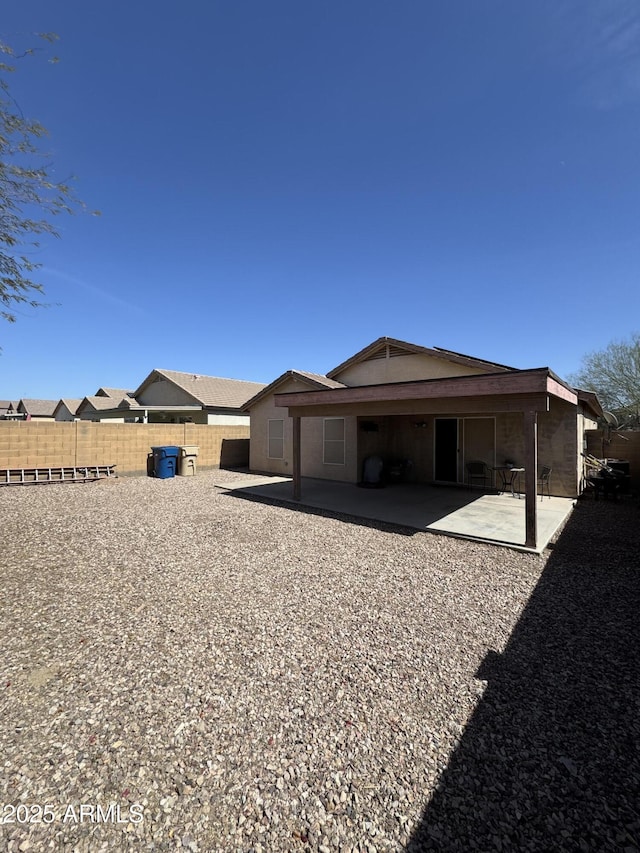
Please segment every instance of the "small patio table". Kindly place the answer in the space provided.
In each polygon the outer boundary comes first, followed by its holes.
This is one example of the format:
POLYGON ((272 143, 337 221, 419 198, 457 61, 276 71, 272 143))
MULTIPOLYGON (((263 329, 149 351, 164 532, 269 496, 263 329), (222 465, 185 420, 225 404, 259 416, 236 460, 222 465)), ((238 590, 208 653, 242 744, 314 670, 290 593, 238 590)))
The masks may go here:
POLYGON ((515 486, 517 482, 518 488, 518 496, 520 499, 520 475, 526 472, 524 468, 509 466, 494 466, 493 471, 499 474, 501 480, 502 492, 511 491, 512 496, 516 496, 515 486))

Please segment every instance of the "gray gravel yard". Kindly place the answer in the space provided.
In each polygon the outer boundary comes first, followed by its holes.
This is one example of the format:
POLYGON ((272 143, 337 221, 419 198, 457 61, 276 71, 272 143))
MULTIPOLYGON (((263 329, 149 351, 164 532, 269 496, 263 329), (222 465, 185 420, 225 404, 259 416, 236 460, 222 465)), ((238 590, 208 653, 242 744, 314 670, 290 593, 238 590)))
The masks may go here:
POLYGON ((434 535, 361 524, 236 497, 213 485, 239 476, 224 471, 168 480, 135 478, 92 484, 0 488, 2 680, 0 684, 0 845, 10 851, 38 850, 344 851, 451 850, 628 851, 640 849, 640 741, 639 516, 637 503, 581 502, 552 550, 538 556, 434 535))

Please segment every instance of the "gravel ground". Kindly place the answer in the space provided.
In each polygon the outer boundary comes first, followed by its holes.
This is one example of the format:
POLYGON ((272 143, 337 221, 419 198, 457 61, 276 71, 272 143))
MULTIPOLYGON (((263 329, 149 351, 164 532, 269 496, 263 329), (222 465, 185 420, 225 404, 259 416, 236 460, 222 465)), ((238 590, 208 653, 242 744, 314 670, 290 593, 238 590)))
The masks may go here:
POLYGON ((450 538, 359 524, 231 496, 213 484, 239 476, 223 471, 167 480, 140 478, 81 485, 0 488, 2 682, 0 686, 0 842, 7 851, 42 850, 340 851, 443 850, 637 850, 640 837, 638 559, 640 548, 637 504, 581 503, 553 549, 537 556, 450 538))

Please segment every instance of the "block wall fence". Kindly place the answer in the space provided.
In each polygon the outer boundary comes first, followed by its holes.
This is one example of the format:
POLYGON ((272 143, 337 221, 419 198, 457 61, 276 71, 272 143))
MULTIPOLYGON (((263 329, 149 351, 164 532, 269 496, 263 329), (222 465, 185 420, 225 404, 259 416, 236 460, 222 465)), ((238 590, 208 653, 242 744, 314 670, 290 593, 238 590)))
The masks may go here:
POLYGON ((143 475, 147 473, 147 462, 151 446, 174 445, 196 445, 200 448, 197 463, 198 469, 247 466, 249 451, 249 426, 182 424, 178 425, 74 422, 20 422, 0 421, 0 468, 77 467, 92 465, 116 465, 118 475, 143 475))

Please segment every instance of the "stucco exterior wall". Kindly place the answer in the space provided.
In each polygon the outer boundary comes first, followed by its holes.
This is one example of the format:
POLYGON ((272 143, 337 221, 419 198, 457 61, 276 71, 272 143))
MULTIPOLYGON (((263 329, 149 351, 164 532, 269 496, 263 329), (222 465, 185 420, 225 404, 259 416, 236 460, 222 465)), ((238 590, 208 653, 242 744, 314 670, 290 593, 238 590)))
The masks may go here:
MULTIPOLYGON (((369 456, 378 454, 387 465, 408 458, 412 463, 405 477, 407 482, 432 482, 434 478, 434 451, 435 416, 431 415, 361 417, 358 422, 378 425, 377 431, 363 429, 361 425, 357 431, 358 471, 362 470, 363 461, 369 456)), ((538 417, 538 460, 539 470, 546 464, 553 469, 551 477, 551 493, 560 496, 575 497, 578 493, 578 475, 582 467, 577 460, 582 446, 580 426, 576 427, 575 407, 552 397, 549 413, 540 413, 538 417)), ((495 465, 501 465, 510 460, 517 467, 524 467, 523 417, 521 413, 497 413, 495 417, 495 465)), ((459 477, 463 482, 463 446, 460 450, 459 477)), ((447 418, 457 416, 446 414, 447 418)), ((524 480, 520 484, 524 490, 524 480)))
POLYGON ((578 432, 576 407, 567 402, 550 396, 550 411, 538 415, 538 470, 545 466, 552 468, 550 487, 551 494, 570 497, 576 497, 579 492, 579 470, 577 465, 578 447, 578 432))
MULTIPOLYGON (((275 474, 282 476, 293 476, 293 420, 287 416, 287 409, 275 406, 273 393, 261 400, 251 408, 250 470, 275 474), (268 458, 268 423, 269 419, 284 420, 284 450, 282 459, 268 458)), ((352 416, 345 419, 345 465, 325 464, 323 460, 323 445, 324 439, 323 418, 303 418, 301 425, 301 470, 302 476, 357 483, 358 471, 357 440, 357 419, 352 416)), ((308 390, 309 385, 292 379, 277 387, 277 393, 286 393, 308 390)))
POLYGON ((250 418, 248 415, 231 415, 227 414, 205 413, 207 420, 205 421, 209 424, 228 425, 236 425, 249 426, 250 418))
POLYGON ((74 414, 63 404, 58 410, 55 417, 55 422, 71 422, 76 419, 74 414))
POLYGON ((168 380, 160 377, 150 384, 136 399, 140 405, 161 405, 165 406, 194 405, 199 403, 191 395, 168 380))
POLYGON ((369 456, 380 456, 387 467, 407 460, 411 461, 404 478, 405 482, 431 482, 433 478, 433 417, 413 415, 409 416, 387 416, 371 418, 360 417, 357 437, 358 451, 358 471, 362 473, 364 462, 369 456), (365 425, 377 424, 377 432, 365 425), (416 427, 416 423, 426 425, 416 427))
POLYGON ((333 378, 348 386, 379 384, 416 380, 481 374, 490 371, 465 366, 439 359, 423 354, 407 354, 375 359, 359 363, 348 368, 333 378))

